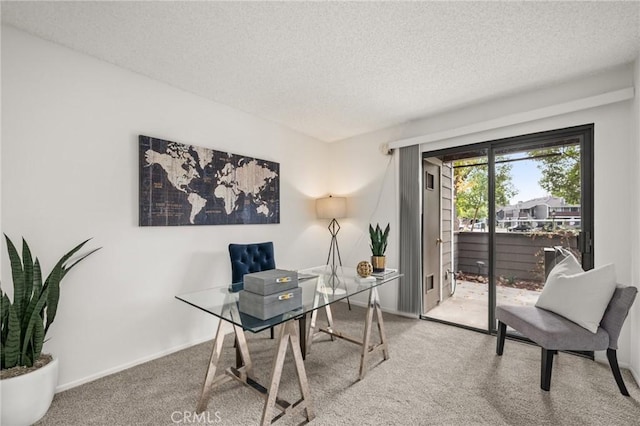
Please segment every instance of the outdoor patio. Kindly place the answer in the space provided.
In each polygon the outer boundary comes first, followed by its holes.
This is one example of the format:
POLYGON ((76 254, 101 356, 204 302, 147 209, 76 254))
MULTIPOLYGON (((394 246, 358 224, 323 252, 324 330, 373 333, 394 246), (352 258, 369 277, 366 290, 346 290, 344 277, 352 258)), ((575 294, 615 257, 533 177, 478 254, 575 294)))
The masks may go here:
MULTIPOLYGON (((488 284, 465 281, 457 281, 456 288, 453 295, 425 314, 427 317, 465 325, 482 329, 487 329, 488 311, 488 284)), ((534 305, 541 291, 535 291, 501 286, 497 286, 497 304, 528 305, 534 305)))

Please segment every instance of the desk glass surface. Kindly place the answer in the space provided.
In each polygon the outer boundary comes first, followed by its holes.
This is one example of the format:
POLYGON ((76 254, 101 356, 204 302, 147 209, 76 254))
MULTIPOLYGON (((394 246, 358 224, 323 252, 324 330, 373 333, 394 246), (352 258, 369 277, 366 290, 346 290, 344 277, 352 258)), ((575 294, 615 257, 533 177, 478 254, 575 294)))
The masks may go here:
POLYGON ((216 287, 175 296, 176 298, 208 313, 241 327, 245 330, 256 333, 335 302, 366 291, 401 277, 396 271, 374 281, 358 281, 355 268, 337 267, 337 274, 331 275, 331 267, 323 266, 298 271, 300 276, 298 285, 302 290, 302 306, 298 309, 286 313, 267 320, 261 320, 238 311, 238 293, 229 291, 228 287, 216 287))

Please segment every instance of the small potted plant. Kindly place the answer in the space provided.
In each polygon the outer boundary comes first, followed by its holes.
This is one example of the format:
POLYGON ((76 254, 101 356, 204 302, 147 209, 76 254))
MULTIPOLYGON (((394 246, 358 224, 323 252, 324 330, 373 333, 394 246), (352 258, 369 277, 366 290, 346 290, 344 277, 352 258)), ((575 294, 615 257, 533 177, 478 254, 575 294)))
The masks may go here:
POLYGON ((0 373, 1 402, 2 410, 0 423, 15 426, 33 424, 45 415, 52 401, 57 384, 58 370, 58 360, 50 355, 41 353, 46 334, 56 315, 60 292, 60 283, 71 268, 99 249, 94 249, 74 259, 70 259, 90 240, 82 242, 62 257, 44 281, 38 258, 34 260, 27 242, 22 239, 22 259, 11 240, 5 234, 13 281, 13 303, 0 287, 1 362, 0 373))
POLYGON ((383 231, 378 223, 375 228, 370 224, 369 229, 371 243, 370 245, 372 253, 371 263, 372 263, 374 273, 385 271, 386 259, 385 255, 390 228, 389 223, 383 231))

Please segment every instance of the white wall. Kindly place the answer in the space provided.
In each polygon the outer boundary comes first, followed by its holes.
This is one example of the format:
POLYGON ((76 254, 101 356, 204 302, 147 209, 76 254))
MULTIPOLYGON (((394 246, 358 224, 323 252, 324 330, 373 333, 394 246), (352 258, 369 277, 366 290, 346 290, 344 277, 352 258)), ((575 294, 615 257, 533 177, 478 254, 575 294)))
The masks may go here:
MULTIPOLYGON (((2 29, 2 230, 18 243, 24 235, 48 272, 61 255, 85 237, 95 237, 89 246, 104 248, 73 270, 63 282, 58 315, 44 349, 60 356, 60 390, 110 371, 213 337, 215 319, 173 298, 176 294, 230 282, 227 246, 230 242, 275 241, 277 264, 286 267, 307 267, 324 262, 330 239, 324 223, 316 220, 313 198, 326 194, 330 188, 325 174, 330 146, 309 137, 48 42, 3 25, 2 29), (281 169, 281 223, 276 225, 250 225, 171 227, 138 227, 138 134, 153 136, 279 162, 281 169)), ((7 287, 11 282, 4 244, 2 282, 7 287)))
MULTIPOLYGON (((370 260, 371 254, 368 230, 369 224, 384 226, 389 222, 391 227, 388 248, 386 254, 388 268, 398 268, 398 198, 397 194, 398 180, 398 155, 384 155, 378 148, 378 140, 371 140, 366 136, 353 138, 344 142, 332 144, 332 164, 335 178, 330 183, 335 192, 348 197, 348 218, 340 221, 342 229, 338 238, 344 265, 354 265, 363 260, 370 260)), ((382 308, 387 311, 395 312, 397 308, 397 282, 391 282, 379 287, 382 308)), ((390 131, 387 135, 383 130, 380 140, 387 141, 392 137, 396 137, 396 132, 390 131)), ((359 295, 350 300, 362 304, 366 304, 366 295, 359 295)))
MULTIPOLYGON (((637 137, 632 134, 637 117, 632 118, 632 101, 624 102, 504 128, 421 145, 422 152, 441 148, 462 145, 535 132, 591 123, 595 123, 595 266, 615 262, 619 282, 633 285, 632 264, 638 260, 631 257, 632 246, 639 236, 630 234, 629 228, 637 219, 634 207, 639 195, 635 186, 631 184, 635 176, 636 159, 628 154, 637 145, 637 137)), ((633 65, 627 65, 590 77, 470 106, 389 129, 338 142, 337 152, 356 153, 366 146, 439 132, 520 112, 524 112, 634 85, 633 65)), ((382 161, 372 154, 364 157, 366 163, 356 167, 360 173, 368 173, 369 177, 361 176, 360 180, 376 181, 382 178, 382 161)), ((625 325, 620 341, 619 360, 622 365, 630 366, 630 321, 625 325)), ((398 230, 398 214, 392 206, 384 205, 377 215, 389 218, 393 230, 398 230)), ((366 207, 373 205, 377 193, 364 191, 358 193, 361 198, 358 202, 366 207)), ((395 308, 397 289, 387 284, 388 300, 382 302, 395 308)), ((397 193, 395 184, 383 194, 389 205, 397 193)), ((366 222, 369 210, 365 209, 353 221, 366 222)), ((394 240, 390 251, 397 262, 397 241, 394 240)), ((348 170, 343 180, 348 182, 352 172, 348 170)))

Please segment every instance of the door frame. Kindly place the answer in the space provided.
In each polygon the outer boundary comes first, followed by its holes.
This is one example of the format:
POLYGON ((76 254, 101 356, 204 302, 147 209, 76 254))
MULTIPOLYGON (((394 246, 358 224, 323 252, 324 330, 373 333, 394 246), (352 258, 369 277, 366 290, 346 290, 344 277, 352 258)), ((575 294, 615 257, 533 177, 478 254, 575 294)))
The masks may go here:
MULTIPOLYGON (((495 164, 495 150, 507 147, 517 148, 519 146, 525 147, 553 139, 561 139, 565 137, 580 137, 581 166, 581 233, 578 239, 578 246, 582 254, 582 268, 588 270, 594 268, 594 141, 594 123, 587 124, 527 134, 436 150, 423 152, 422 157, 423 161, 430 158, 474 151, 483 152, 487 154, 489 170, 493 172, 495 164)), ((491 219, 489 223, 489 257, 488 274, 489 284, 488 328, 484 330, 468 326, 430 318, 421 315, 421 318, 439 322, 443 322, 461 327, 492 334, 496 333, 495 307, 496 299, 495 273, 496 267, 495 244, 495 220, 491 219)), ((489 201, 488 212, 490 218, 495 218, 495 173, 489 172, 489 201)), ((423 215, 425 214, 423 201, 423 215)))

